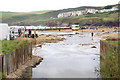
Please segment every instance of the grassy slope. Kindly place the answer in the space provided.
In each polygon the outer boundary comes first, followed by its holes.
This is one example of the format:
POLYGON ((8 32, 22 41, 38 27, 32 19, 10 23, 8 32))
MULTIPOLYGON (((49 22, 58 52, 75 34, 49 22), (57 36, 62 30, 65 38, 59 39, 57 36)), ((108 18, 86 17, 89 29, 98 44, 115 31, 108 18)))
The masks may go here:
POLYGON ((7 41, 9 40, 2 40, 4 41, 0 41, 0 42, 2 45, 1 49, 2 48, 1 50, 3 51, 0 51, 0 54, 4 54, 13 52, 16 48, 18 48, 22 47, 22 46, 27 44, 29 42, 26 40, 13 40, 7 41))
POLYGON ((23 12, 0 12, 1 16, 0 14, 0 17, 9 17, 16 14, 21 14, 23 12))
POLYGON ((57 16, 59 13, 71 11, 83 10, 87 8, 101 9, 104 7, 97 7, 83 6, 84 7, 72 8, 66 9, 53 11, 49 11, 42 14, 40 14, 36 12, 37 13, 32 12, 28 14, 29 13, 24 13, 24 15, 22 14, 23 15, 18 14, 20 15, 14 15, 7 17, 3 17, 2 20, 4 23, 14 24, 25 23, 31 24, 34 23, 39 23, 45 21, 43 22, 48 21, 55 20, 60 23, 64 22, 67 23, 72 23, 76 22, 77 23, 81 22, 82 24, 86 24, 96 21, 99 23, 104 22, 102 21, 107 22, 111 21, 112 22, 117 20, 117 13, 111 13, 95 14, 96 15, 92 14, 88 14, 83 16, 73 17, 66 18, 56 19, 51 19, 51 17, 56 18, 57 18, 57 16))
POLYGON ((119 46, 118 45, 120 46, 120 42, 118 40, 116 41, 109 41, 107 40, 105 41, 111 44, 119 46))
POLYGON ((96 7, 84 6, 85 7, 72 8, 60 10, 54 11, 46 11, 41 13, 45 13, 43 14, 39 14, 40 12, 39 11, 27 13, 20 13, 22 14, 15 13, 17 14, 10 12, 6 13, 8 12, 2 12, 3 17, 2 15, 2 21, 6 23, 13 23, 28 22, 34 22, 43 21, 47 21, 42 19, 48 19, 46 20, 50 19, 50 17, 58 18, 57 17, 57 16, 59 13, 71 11, 78 10, 84 10, 85 8, 89 8, 100 9, 100 7, 96 7))
POLYGON ((3 14, 1 15, 0 16, 1 17, 6 17, 19 16, 32 14, 43 14, 51 11, 49 10, 45 10, 43 11, 39 11, 27 12, 0 12, 0 14, 3 14))

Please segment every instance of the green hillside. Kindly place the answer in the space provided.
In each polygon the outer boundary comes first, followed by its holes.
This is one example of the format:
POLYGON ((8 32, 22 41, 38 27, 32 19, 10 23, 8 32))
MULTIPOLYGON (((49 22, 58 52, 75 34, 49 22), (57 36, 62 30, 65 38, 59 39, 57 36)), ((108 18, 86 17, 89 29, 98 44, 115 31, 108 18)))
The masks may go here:
POLYGON ((9 17, 16 14, 21 14, 23 12, 0 12, 1 16, 0 14, 0 17, 9 17))
MULTIPOLYGON (((58 25, 58 23, 62 24, 63 23, 80 23, 84 25, 85 24, 90 24, 94 23, 94 21, 96 24, 99 23, 103 22, 103 21, 108 23, 109 22, 114 22, 112 21, 116 22, 117 18, 117 13, 118 13, 117 11, 113 12, 103 13, 99 14, 101 13, 93 14, 89 14, 81 16, 71 17, 58 19, 57 16, 59 13, 72 11, 85 10, 87 8, 98 9, 102 9, 105 7, 96 7, 86 6, 82 6, 84 7, 71 8, 60 10, 53 11, 49 11, 45 13, 39 14, 31 13, 29 14, 25 13, 21 13, 22 14, 24 15, 19 15, 20 13, 11 12, 3 12, 1 13, 5 16, 2 17, 2 22, 4 23, 8 23, 10 25, 16 24, 23 25, 35 25, 44 24, 46 25, 50 23, 51 25, 51 23, 55 25, 58 25), (95 22, 96 20, 99 22, 95 22)), ((115 6, 113 5, 112 5, 110 6, 115 6)))

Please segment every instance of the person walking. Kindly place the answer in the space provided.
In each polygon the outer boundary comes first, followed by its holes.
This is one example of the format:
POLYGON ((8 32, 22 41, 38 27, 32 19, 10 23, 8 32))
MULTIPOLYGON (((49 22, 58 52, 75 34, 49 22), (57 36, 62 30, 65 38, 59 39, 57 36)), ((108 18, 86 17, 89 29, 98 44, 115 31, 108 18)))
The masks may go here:
POLYGON ((59 33, 61 31, 59 27, 59 33))
POLYGON ((93 31, 91 34, 92 38, 94 35, 93 31))
POLYGON ((29 37, 31 37, 31 29, 29 29, 29 37))
POLYGON ((18 32, 20 38, 21 35, 21 31, 19 27, 18 32))

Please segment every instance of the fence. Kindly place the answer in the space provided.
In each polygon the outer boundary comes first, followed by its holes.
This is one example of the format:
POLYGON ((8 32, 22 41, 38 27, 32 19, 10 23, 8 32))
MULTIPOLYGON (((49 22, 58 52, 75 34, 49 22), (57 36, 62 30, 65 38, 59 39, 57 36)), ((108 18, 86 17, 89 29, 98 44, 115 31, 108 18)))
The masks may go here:
POLYGON ((116 49, 118 53, 118 45, 114 45, 102 40, 100 42, 100 54, 101 54, 103 58, 105 58, 104 54, 107 54, 111 47, 113 47, 111 48, 115 51, 116 49))
POLYGON ((5 54, 0 55, 0 72, 1 72, 5 75, 9 75, 11 73, 15 71, 20 67, 21 67, 21 65, 25 63, 27 61, 32 58, 32 42, 29 43, 20 48, 15 50, 15 51, 11 53, 5 54))
POLYGON ((119 55, 118 57, 119 51, 119 46, 115 44, 112 44, 108 42, 104 41, 101 40, 100 43, 100 74, 102 78, 116 78, 120 77, 119 74, 119 61, 118 63, 119 55))

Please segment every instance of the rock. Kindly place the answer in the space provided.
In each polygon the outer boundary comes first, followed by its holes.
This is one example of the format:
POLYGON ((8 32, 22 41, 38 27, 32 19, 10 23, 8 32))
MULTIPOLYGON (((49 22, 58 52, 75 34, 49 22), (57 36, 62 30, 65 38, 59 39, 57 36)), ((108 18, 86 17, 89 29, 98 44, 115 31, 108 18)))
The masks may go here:
POLYGON ((37 47, 42 47, 42 44, 38 44, 37 47))
POLYGON ((77 31, 75 34, 79 34, 77 31))
POLYGON ((92 46, 91 48, 98 48, 96 46, 92 46))

